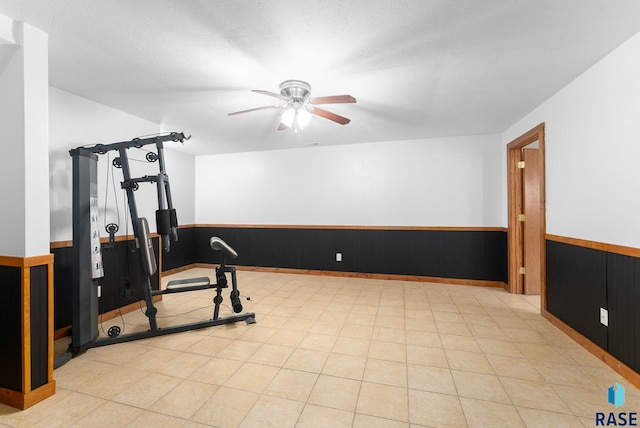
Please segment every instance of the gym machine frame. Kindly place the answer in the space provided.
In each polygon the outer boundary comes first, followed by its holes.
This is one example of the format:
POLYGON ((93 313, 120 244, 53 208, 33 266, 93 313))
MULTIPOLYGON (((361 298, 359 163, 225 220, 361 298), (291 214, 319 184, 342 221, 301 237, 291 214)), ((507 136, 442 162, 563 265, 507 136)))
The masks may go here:
MULTIPOLYGON (((228 287, 225 273, 231 273, 232 279, 231 303, 235 314, 242 311, 236 279, 235 267, 226 266, 226 257, 236 258, 238 254, 220 238, 213 237, 209 240, 211 248, 222 252, 221 264, 216 270, 216 284, 209 284, 208 277, 170 282, 164 290, 152 290, 150 277, 156 273, 157 267, 147 220, 138 216, 134 192, 141 182, 157 183, 158 207, 156 215, 158 233, 161 237, 162 249, 167 253, 170 249, 170 240, 178 241, 177 218, 172 202, 168 176, 165 170, 164 141, 184 142, 190 138, 181 133, 172 132, 168 134, 105 145, 101 144, 69 150, 73 160, 73 235, 72 302, 73 308, 70 353, 76 355, 90 348, 242 321, 255 324, 255 313, 247 313, 219 318, 219 307, 222 301, 221 290, 228 287), (113 165, 122 169, 124 178, 120 185, 126 192, 137 252, 146 278, 142 285, 146 307, 145 314, 149 321, 149 330, 145 331, 98 339, 98 288, 101 275, 101 257, 97 263, 92 254, 100 251, 100 244, 96 245, 97 223, 97 154, 104 154, 110 151, 118 151, 120 157, 114 158, 113 165), (157 295, 216 288, 216 295, 213 300, 215 305, 213 319, 180 325, 159 328, 156 319, 157 310, 152 299, 157 295), (146 161, 159 163, 159 174, 132 179, 127 152, 128 148, 139 148, 152 144, 156 145, 157 153, 147 152, 146 161)), ((117 227, 109 230, 111 244, 117 227)))

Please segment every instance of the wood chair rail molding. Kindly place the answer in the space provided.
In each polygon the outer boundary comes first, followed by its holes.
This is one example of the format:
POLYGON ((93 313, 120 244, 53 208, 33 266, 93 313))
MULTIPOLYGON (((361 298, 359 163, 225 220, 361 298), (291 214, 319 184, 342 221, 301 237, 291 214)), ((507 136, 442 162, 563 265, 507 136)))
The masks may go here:
POLYGON ((547 234, 546 239, 551 241, 573 245, 617 254, 640 258, 640 248, 631 247, 581 239, 551 234, 547 234))

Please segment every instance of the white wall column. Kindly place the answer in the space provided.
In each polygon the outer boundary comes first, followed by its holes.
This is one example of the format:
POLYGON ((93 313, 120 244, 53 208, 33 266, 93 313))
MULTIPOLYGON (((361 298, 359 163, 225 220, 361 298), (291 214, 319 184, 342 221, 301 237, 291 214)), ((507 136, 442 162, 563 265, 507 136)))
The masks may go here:
POLYGON ((0 256, 28 257, 49 254, 49 173, 48 150, 48 35, 35 27, 0 16, 0 102, 0 146, 2 150, 2 166, 0 170, 0 198, 3 212, 0 224, 0 256))

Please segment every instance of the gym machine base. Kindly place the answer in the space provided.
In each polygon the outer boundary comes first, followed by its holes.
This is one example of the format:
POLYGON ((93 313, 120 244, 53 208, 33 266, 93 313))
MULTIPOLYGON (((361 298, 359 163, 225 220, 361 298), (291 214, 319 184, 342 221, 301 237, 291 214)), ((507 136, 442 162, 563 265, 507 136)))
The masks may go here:
POLYGON ((220 318, 219 313, 220 306, 223 301, 222 290, 228 287, 225 273, 231 273, 232 282, 231 301, 234 313, 242 312, 243 307, 240 301, 235 267, 226 266, 226 257, 237 258, 237 253, 228 244, 218 237, 212 237, 209 244, 213 250, 219 250, 223 253, 220 267, 216 268, 216 284, 210 284, 209 277, 203 277, 169 281, 165 289, 161 290, 152 290, 152 296, 210 289, 216 289, 216 295, 213 299, 214 305, 213 318, 209 320, 166 327, 113 337, 97 339, 91 347, 98 347, 175 333, 244 321, 248 324, 255 324, 255 313, 246 313, 220 318))
MULTIPOLYGON (((70 151, 73 161, 73 239, 72 300, 73 310, 71 334, 72 338, 68 353, 56 360, 56 367, 77 355, 91 348, 242 321, 251 324, 256 322, 254 313, 237 314, 243 310, 237 285, 235 267, 226 266, 226 257, 237 258, 237 252, 219 237, 212 237, 209 244, 213 250, 222 252, 220 267, 216 268, 216 283, 211 285, 208 278, 199 278, 169 282, 164 290, 152 290, 150 278, 156 273, 157 267, 147 219, 138 215, 134 192, 142 182, 157 183, 158 209, 156 213, 157 231, 161 238, 162 249, 167 253, 170 249, 170 240, 178 240, 176 212, 172 205, 168 176, 165 171, 163 144, 166 140, 183 142, 190 138, 181 133, 172 133, 146 138, 136 138, 130 141, 76 148, 70 151), (98 285, 103 273, 98 227, 97 190, 97 155, 118 150, 119 156, 112 161, 114 166, 122 169, 124 178, 120 185, 126 192, 137 252, 141 266, 146 277, 140 284, 143 290, 149 327, 147 331, 119 335, 119 331, 107 338, 98 338, 98 285), (162 328, 158 328, 153 297, 159 295, 215 288, 213 319, 162 328), (128 148, 138 148, 154 143, 158 153, 148 152, 146 157, 149 162, 159 161, 159 171, 157 175, 132 178, 127 153, 128 148), (235 315, 219 318, 219 311, 222 300, 222 289, 228 288, 226 273, 230 273, 232 278, 230 300, 235 315)), ((117 226, 111 224, 107 227, 112 244, 117 226)))

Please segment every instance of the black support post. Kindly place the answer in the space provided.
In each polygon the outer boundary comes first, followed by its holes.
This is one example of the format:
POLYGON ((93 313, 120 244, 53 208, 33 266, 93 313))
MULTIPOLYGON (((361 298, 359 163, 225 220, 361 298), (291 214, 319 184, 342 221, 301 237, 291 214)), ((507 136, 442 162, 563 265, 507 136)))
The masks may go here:
POLYGON ((91 347, 98 336, 98 280, 94 279, 92 273, 92 257, 91 214, 91 201, 97 199, 97 155, 83 148, 71 150, 73 175, 73 244, 72 251, 73 255, 72 278, 72 338, 70 349, 74 355, 80 353, 91 347))

